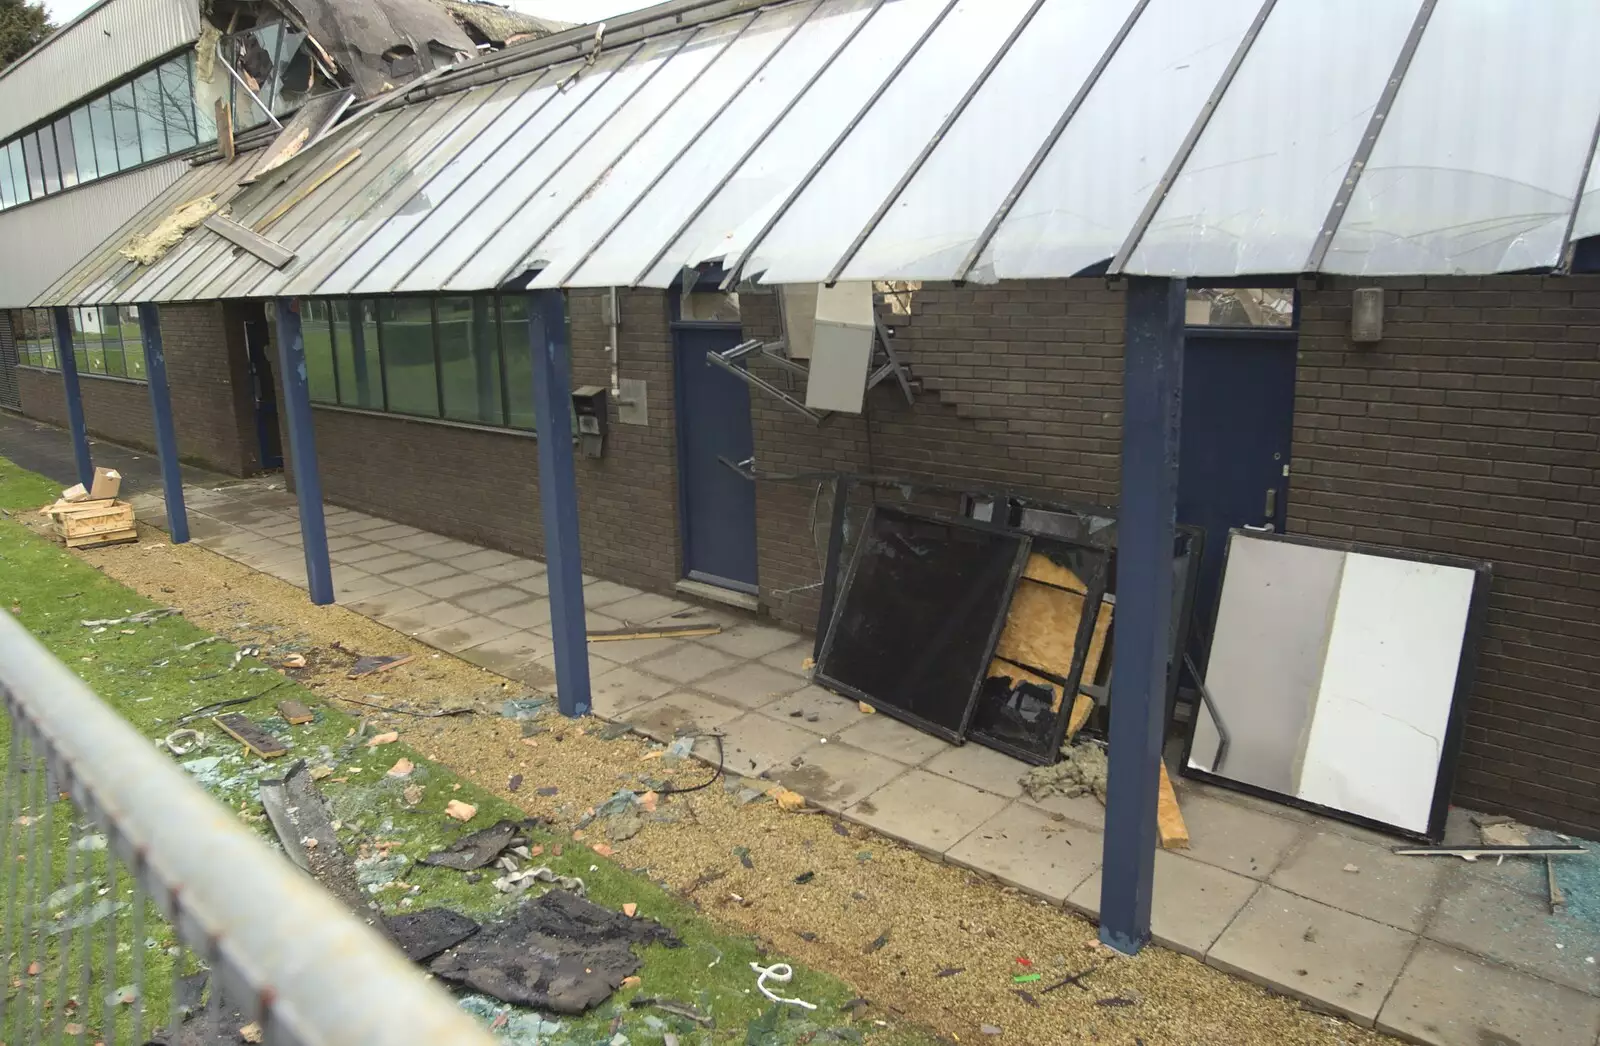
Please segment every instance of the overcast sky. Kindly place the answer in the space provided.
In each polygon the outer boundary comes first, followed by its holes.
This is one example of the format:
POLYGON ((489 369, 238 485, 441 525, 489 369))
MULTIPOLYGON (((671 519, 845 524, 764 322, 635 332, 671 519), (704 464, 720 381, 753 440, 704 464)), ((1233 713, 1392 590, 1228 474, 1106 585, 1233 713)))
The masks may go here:
MULTIPOLYGON (((591 22, 653 5, 632 0, 512 0, 508 5, 530 14, 577 23, 591 22)), ((90 5, 95 0, 46 0, 46 7, 54 23, 60 25, 70 20, 90 5)))

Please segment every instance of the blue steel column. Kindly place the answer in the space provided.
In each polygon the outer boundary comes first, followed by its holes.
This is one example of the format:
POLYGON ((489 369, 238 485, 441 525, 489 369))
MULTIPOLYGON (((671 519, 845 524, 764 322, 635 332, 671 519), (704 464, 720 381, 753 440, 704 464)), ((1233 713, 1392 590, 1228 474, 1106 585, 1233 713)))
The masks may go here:
POLYGON ((279 366, 284 394, 284 407, 290 443, 290 461, 297 498, 309 594, 312 602, 318 605, 332 604, 334 597, 323 509, 320 475, 316 452, 299 299, 278 299, 274 301, 279 359, 279 366))
POLYGON ((185 543, 190 539, 163 346, 158 307, 153 304, 139 304, 138 311, 157 452, 161 468, 164 499, 170 540, 174 544, 185 543))
POLYGON ((1130 277, 1125 302, 1124 404, 1118 537, 1117 636, 1114 652, 1100 940, 1120 952, 1134 955, 1149 941, 1155 852, 1158 843, 1157 806, 1164 723, 1178 479, 1185 289, 1184 280, 1130 277))
POLYGON ((571 409, 571 383, 562 291, 543 290, 529 293, 529 318, 539 469, 538 480, 542 509, 559 709, 564 716, 588 715, 591 701, 578 521, 571 409))
POLYGON ((86 427, 72 338, 72 331, 69 312, 64 306, 52 309, 52 320, 55 328, 58 362, 63 378, 69 423, 73 443, 79 482, 87 489, 92 485, 94 471, 86 431, 86 427))

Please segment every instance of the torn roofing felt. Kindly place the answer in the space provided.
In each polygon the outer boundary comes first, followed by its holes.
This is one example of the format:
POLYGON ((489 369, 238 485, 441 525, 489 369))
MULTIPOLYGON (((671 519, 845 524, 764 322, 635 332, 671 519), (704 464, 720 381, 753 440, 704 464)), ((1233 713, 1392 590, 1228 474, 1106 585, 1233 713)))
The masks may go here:
POLYGON ((476 53, 476 44, 442 6, 427 0, 280 0, 347 77, 361 98, 375 97, 415 77, 476 53))
POLYGON ((1600 6, 1588 1, 1347 0, 1333 16, 1325 0, 789 0, 768 5, 724 0, 626 17, 604 33, 588 26, 510 49, 401 89, 385 111, 395 119, 360 162, 299 206, 318 220, 275 227, 274 235, 297 259, 284 269, 168 253, 144 279, 96 289, 75 273, 34 301, 35 306, 243 298, 473 292, 516 286, 669 286, 684 267, 718 260, 735 276, 771 283, 883 280, 988 280, 1069 277, 1109 261, 1109 273, 1204 277, 1315 272, 1367 275, 1475 274, 1559 267, 1573 240, 1600 233, 1600 164, 1592 164, 1600 107, 1600 6))

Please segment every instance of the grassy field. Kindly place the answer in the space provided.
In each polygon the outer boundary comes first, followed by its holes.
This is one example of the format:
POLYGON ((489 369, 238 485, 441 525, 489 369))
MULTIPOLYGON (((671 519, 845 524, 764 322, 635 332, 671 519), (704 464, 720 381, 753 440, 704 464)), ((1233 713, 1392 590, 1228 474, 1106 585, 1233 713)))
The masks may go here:
MULTIPOLYGON (((293 746, 290 756, 330 770, 321 783, 346 850, 373 879, 374 895, 387 912, 446 906, 483 920, 514 903, 493 889, 491 874, 472 884, 459 872, 413 863, 463 832, 524 814, 399 742, 369 749, 354 733, 358 723, 251 657, 235 662, 235 648, 223 641, 181 649, 209 635, 180 616, 99 631, 82 621, 122 617, 154 605, 19 522, 54 497, 56 485, 0 460, 0 603, 146 737, 160 739, 185 712, 219 701, 260 693, 242 711, 293 746), (294 728, 272 713, 277 701, 300 699, 316 710, 315 722, 294 728), (475 804, 479 813, 465 829, 443 815, 452 799, 475 804), (403 757, 417 764, 409 781, 391 779, 385 772, 403 757), (403 857, 388 883, 377 859, 385 852, 403 857)), ((605 1044, 620 1032, 635 1042, 660 1042, 672 1030, 683 1044, 736 1042, 759 1046, 806 1042, 926 1043, 933 1040, 915 1029, 850 1023, 846 1004, 856 993, 834 977, 797 969, 796 988, 821 1007, 813 1014, 768 1005, 754 991, 750 963, 763 957, 754 940, 719 931, 683 901, 570 837, 534 832, 554 872, 584 878, 591 899, 614 909, 628 902, 677 931, 684 947, 647 949, 641 986, 624 990, 582 1019, 563 1018, 560 1032, 537 1040, 557 1046, 605 1044), (626 1005, 638 993, 679 1000, 716 1016, 714 1031, 679 1017, 626 1005)), ((114 893, 98 894, 108 884, 103 851, 69 849, 69 839, 94 833, 74 826, 71 807, 57 802, 49 819, 54 886, 62 885, 67 854, 91 863, 90 876, 98 885, 81 898, 31 898, 41 919, 82 912, 91 895, 116 913, 94 925, 96 954, 104 956, 107 929, 115 930, 116 967, 98 963, 90 991, 54 983, 64 937, 54 937, 40 971, 42 1008, 53 1016, 64 994, 87 998, 62 1017, 95 1033, 106 1031, 107 1009, 115 1011, 119 1042, 131 1041, 133 1008, 112 991, 132 982, 136 953, 145 968, 144 1014, 165 1017, 175 941, 169 929, 148 915, 139 941, 125 877, 114 893)), ((260 777, 280 775, 285 766, 247 757, 217 729, 200 720, 207 746, 181 759, 196 780, 263 834, 270 833, 256 795, 260 777)), ((34 1005, 19 961, 11 963, 7 1024, 21 1005, 34 1005)), ((84 933, 77 933, 68 969, 75 980, 84 933)))

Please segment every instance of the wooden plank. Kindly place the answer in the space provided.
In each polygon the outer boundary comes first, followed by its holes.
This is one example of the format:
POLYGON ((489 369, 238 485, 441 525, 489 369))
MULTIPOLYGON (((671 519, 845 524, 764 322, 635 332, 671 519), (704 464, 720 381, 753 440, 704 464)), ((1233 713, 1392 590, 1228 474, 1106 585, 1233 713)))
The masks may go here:
MULTIPOLYGON (((1070 676, 1085 599, 1082 595, 1023 578, 1018 582, 995 653, 999 657, 1063 677, 1070 676)), ((1059 711, 1063 696, 1058 688, 1053 710, 1059 711)))
POLYGON ((285 700, 277 705, 278 713, 291 725, 302 725, 314 721, 314 715, 308 706, 299 701, 285 700))
POLYGON ((1090 645, 1085 657, 1084 665, 1080 678, 1080 684, 1091 684, 1096 681, 1112 622, 1114 604, 1103 601, 1100 605, 1091 636, 1090 645))
POLYGON ((718 624, 691 624, 691 625, 627 628, 587 633, 589 642, 603 642, 655 638, 684 638, 714 635, 722 632, 722 626, 718 624))
POLYGON ((260 221, 254 225, 253 230, 257 233, 263 233, 297 205, 316 191, 361 155, 361 150, 357 148, 351 150, 337 161, 325 172, 291 196, 260 221))
POLYGON ((1070 742, 1087 721, 1095 707, 1094 699, 1087 694, 1080 692, 1075 698, 1069 719, 1065 741, 1070 742))
POLYGON ((105 545, 136 542, 138 538, 137 532, 132 529, 127 529, 104 534, 68 539, 65 546, 72 549, 98 548, 105 545))
POLYGON ((1031 553, 1028 561, 1022 573, 1022 577, 1060 588, 1068 589, 1081 593, 1086 591, 1087 587, 1080 577, 1071 569, 1056 563, 1045 554, 1036 551, 1031 553))
POLYGON ((212 721, 222 730, 245 745, 248 750, 264 759, 276 758, 287 753, 288 749, 274 737, 240 713, 231 713, 214 717, 212 721))
POLYGON ((1190 844, 1189 834, 1178 803, 1166 766, 1164 762, 1160 766, 1160 775, 1158 799, 1158 828, 1162 849, 1187 849, 1190 844))

